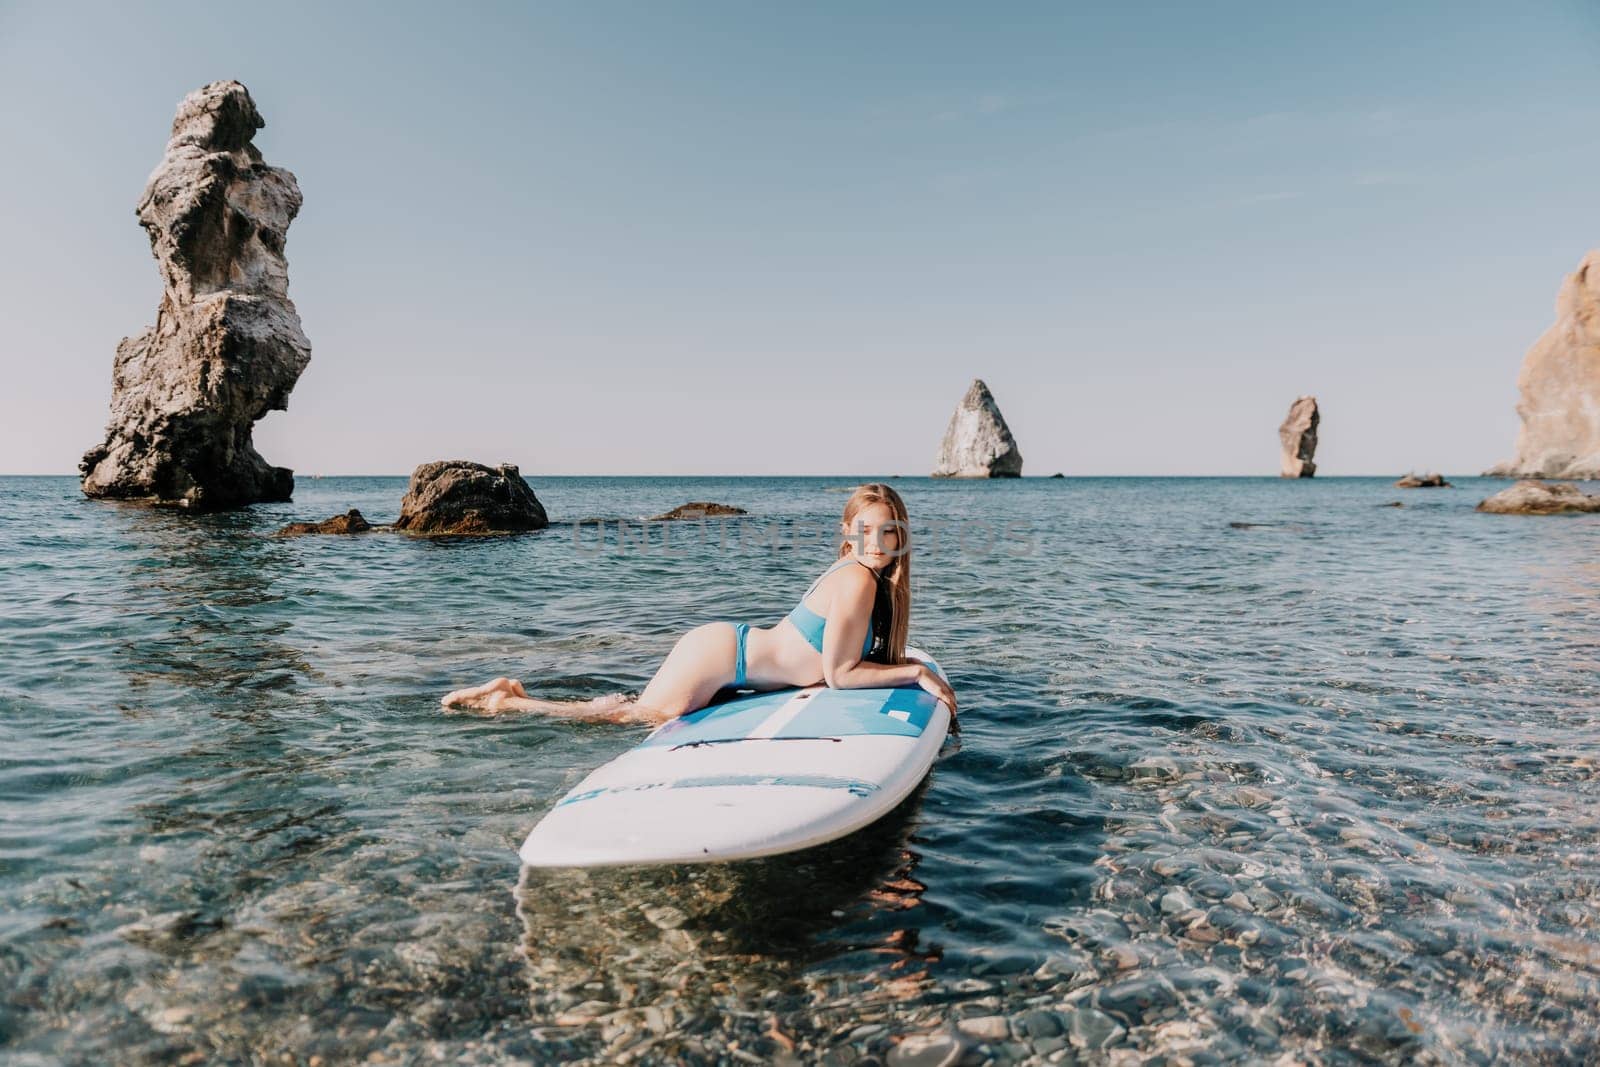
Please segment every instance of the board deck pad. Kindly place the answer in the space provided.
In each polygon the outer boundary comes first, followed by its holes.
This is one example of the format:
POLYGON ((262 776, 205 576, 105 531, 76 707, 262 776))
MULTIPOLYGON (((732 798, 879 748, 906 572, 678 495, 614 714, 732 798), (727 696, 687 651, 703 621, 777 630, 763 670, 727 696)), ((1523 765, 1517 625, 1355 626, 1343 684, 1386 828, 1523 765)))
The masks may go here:
MULTIPOLYGON (((949 709, 920 687, 846 690, 815 686, 739 696, 663 724, 634 748, 594 771, 562 798, 529 834, 518 854, 529 867, 608 866, 727 861, 781 853, 822 844, 862 828, 894 808, 926 775, 944 740, 949 722, 949 709)), ((928 655, 908 647, 907 654, 944 673, 928 655)))

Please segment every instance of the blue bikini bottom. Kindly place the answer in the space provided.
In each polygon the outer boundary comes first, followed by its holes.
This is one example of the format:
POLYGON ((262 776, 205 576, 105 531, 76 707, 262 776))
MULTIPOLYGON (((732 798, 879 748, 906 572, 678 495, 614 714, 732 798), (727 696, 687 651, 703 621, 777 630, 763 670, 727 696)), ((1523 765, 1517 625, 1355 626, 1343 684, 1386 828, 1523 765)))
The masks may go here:
POLYGON ((746 677, 746 647, 749 624, 743 623, 734 624, 736 640, 735 674, 732 684, 733 689, 741 688, 745 685, 746 677))

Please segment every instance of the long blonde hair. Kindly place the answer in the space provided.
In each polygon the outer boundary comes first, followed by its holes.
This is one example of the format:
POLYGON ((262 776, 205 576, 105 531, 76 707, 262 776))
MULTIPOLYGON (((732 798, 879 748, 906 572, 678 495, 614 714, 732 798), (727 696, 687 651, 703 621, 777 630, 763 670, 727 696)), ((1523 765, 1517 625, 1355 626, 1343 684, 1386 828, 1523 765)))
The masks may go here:
MULTIPOLYGON (((887 505, 899 531, 899 544, 892 562, 883 569, 882 576, 886 579, 890 595, 891 619, 885 650, 885 662, 896 665, 906 662, 905 648, 907 644, 911 603, 911 544, 908 514, 904 502, 894 489, 883 483, 867 483, 856 488, 843 507, 843 523, 847 531, 854 531, 854 519, 863 508, 877 503, 887 505)), ((847 532, 841 539, 837 556, 843 558, 849 555, 854 538, 847 532)))

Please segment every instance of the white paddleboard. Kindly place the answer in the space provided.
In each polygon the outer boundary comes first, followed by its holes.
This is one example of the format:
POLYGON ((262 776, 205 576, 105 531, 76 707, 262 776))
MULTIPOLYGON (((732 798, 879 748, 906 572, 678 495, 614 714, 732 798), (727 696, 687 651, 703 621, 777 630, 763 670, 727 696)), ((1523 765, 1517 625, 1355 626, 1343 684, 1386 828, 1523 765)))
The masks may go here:
MULTIPOLYGON (((950 719, 949 708, 920 688, 838 689, 816 686, 750 694, 662 724, 637 746, 594 771, 566 795, 532 830, 518 852, 523 863, 535 867, 584 867, 732 861, 784 853, 825 843, 869 825, 899 804, 925 777, 945 738, 950 719)), ((945 673, 928 655, 908 646, 907 655, 945 673)))

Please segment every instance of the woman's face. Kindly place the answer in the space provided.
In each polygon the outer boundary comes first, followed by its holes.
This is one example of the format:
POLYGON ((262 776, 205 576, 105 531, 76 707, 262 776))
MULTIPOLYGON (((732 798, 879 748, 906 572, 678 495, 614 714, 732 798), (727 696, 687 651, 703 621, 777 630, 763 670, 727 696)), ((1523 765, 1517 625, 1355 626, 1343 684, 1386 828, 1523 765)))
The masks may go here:
POLYGON ((861 508, 854 517, 852 527, 842 527, 843 535, 852 541, 852 551, 856 559, 875 570, 881 570, 888 566, 903 553, 904 533, 887 504, 875 503, 861 508))

